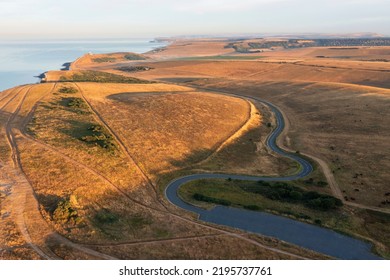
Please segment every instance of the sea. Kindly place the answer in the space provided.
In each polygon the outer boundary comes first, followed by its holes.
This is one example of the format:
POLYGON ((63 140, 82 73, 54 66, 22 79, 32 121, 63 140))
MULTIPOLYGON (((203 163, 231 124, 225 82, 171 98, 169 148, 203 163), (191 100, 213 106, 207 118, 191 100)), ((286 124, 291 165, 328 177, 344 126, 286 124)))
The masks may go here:
POLYGON ((43 73, 49 70, 57 70, 62 69, 64 64, 71 62, 84 54, 89 52, 94 53, 129 52, 144 53, 156 48, 163 47, 167 43, 155 41, 150 38, 145 39, 113 40, 78 40, 56 41, 0 41, 0 91, 19 85, 40 82, 39 76, 43 73))

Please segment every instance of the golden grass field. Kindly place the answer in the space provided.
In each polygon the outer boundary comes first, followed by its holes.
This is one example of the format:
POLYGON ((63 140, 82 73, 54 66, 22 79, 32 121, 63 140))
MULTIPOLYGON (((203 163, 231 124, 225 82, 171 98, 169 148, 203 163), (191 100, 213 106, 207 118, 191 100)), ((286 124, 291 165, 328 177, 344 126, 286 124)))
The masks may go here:
MULTIPOLYGON (((3 199, 2 210, 5 214, 9 207, 27 213, 10 217, 18 221, 23 218, 23 224, 12 227, 9 222, 0 232, 5 236, 10 235, 11 230, 15 230, 15 240, 4 239, 7 249, 2 258, 39 258, 28 246, 31 242, 43 250, 41 257, 50 256, 62 258, 106 258, 105 252, 116 258, 236 258, 237 250, 248 249, 246 254, 238 258, 297 258, 297 255, 275 252, 249 238, 224 229, 220 230, 194 221, 192 216, 184 213, 179 217, 163 200, 155 183, 163 173, 182 168, 181 163, 194 164, 207 156, 244 126, 251 117, 250 103, 242 99, 195 91, 191 88, 164 84, 106 84, 62 82, 41 84, 4 93, 4 114, 1 118, 5 128, 10 126, 11 131, 2 131, 15 139, 9 145, 6 135, 2 135, 3 149, 8 151, 2 158, 10 175, 12 171, 11 152, 16 153, 14 165, 19 163, 34 193, 26 191, 28 198, 22 206, 16 192, 3 199), (218 242, 232 242, 224 251, 209 255, 210 245, 217 246, 218 242), (100 142, 91 135, 91 127, 100 127, 96 132, 106 140, 100 142), (153 250, 136 251, 129 248, 147 246, 158 243, 153 250), (28 244, 18 245, 24 239, 16 234, 19 229, 30 240, 28 244), (34 208, 33 193, 39 202, 39 210, 34 208), (69 240, 63 245, 57 233, 69 240), (168 255, 165 248, 177 244, 168 255), (85 136, 91 136, 91 142, 81 140, 85 136), (187 133, 176 133, 187 129, 187 133)), ((300 254, 312 254, 293 247, 288 249, 300 254)), ((275 247, 284 246, 280 242, 274 241, 275 247)))
MULTIPOLYGON (((260 175, 286 175, 295 171, 296 164, 269 151, 265 145, 266 138, 276 123, 268 107, 240 95, 255 96, 271 102, 280 108, 288 119, 288 132, 281 141, 286 148, 321 159, 328 167, 347 205, 341 210, 351 218, 340 227, 350 233, 359 225, 359 236, 376 244, 376 250, 389 257, 390 237, 388 219, 371 214, 372 209, 389 210, 389 141, 390 65, 383 61, 390 57, 390 48, 383 47, 350 49, 310 48, 268 51, 256 54, 257 60, 245 60, 222 40, 200 40, 178 40, 161 51, 147 53, 144 60, 125 59, 130 53, 85 55, 72 64, 72 71, 48 71, 45 84, 20 86, 0 93, 0 182, 1 200, 0 259, 30 259, 53 258, 76 259, 254 259, 327 258, 322 255, 269 238, 249 234, 200 222, 193 216, 167 203, 162 191, 169 180, 182 175, 198 172, 219 172, 260 175), (114 69, 126 65, 151 67, 148 71, 128 73, 114 69), (236 55, 238 59, 228 60, 197 60, 196 57, 236 55), (74 81, 75 75, 83 75, 83 79, 99 76, 99 82, 74 81), (106 81, 113 78, 118 84, 106 81)), ((318 165, 312 176, 317 180, 327 180, 318 165)), ((333 188, 325 187, 319 192, 332 194, 333 188)), ((328 223, 337 228, 336 217, 328 223)))

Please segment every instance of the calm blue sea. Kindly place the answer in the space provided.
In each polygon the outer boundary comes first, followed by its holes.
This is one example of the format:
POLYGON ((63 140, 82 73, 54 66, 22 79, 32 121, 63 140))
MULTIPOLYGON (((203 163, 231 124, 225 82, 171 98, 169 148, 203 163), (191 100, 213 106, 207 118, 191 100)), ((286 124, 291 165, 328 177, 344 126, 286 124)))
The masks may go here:
POLYGON ((0 41, 0 91, 15 86, 23 84, 40 82, 37 76, 46 71, 61 69, 64 63, 73 61, 87 52, 97 53, 120 52, 124 51, 142 53, 152 50, 152 49, 164 46, 166 44, 159 42, 150 42, 152 39, 133 39, 131 40, 109 40, 105 41, 101 40, 89 41, 32 41, 20 42, 0 41))

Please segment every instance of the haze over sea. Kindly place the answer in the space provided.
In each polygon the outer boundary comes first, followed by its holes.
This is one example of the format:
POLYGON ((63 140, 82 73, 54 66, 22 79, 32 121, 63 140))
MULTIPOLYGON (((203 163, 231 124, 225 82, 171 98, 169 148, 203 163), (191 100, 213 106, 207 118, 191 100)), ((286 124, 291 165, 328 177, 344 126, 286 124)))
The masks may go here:
POLYGON ((73 61, 84 54, 89 52, 96 53, 121 52, 132 52, 143 53, 165 45, 165 43, 157 42, 150 42, 152 39, 133 39, 129 40, 103 40, 67 41, 0 41, 0 91, 22 84, 35 83, 39 82, 39 78, 35 77, 49 70, 57 70, 61 69, 64 63, 73 61))

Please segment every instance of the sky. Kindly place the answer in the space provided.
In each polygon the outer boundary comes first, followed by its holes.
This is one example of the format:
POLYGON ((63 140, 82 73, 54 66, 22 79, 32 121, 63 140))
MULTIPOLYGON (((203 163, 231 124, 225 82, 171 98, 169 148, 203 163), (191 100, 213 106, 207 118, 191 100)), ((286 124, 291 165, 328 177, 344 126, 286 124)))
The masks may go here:
POLYGON ((140 38, 164 36, 195 35, 227 35, 277 33, 335 33, 339 34, 346 33, 373 32, 390 36, 390 0, 0 0, 0 39, 40 39, 51 38, 55 39, 122 38, 140 38))

